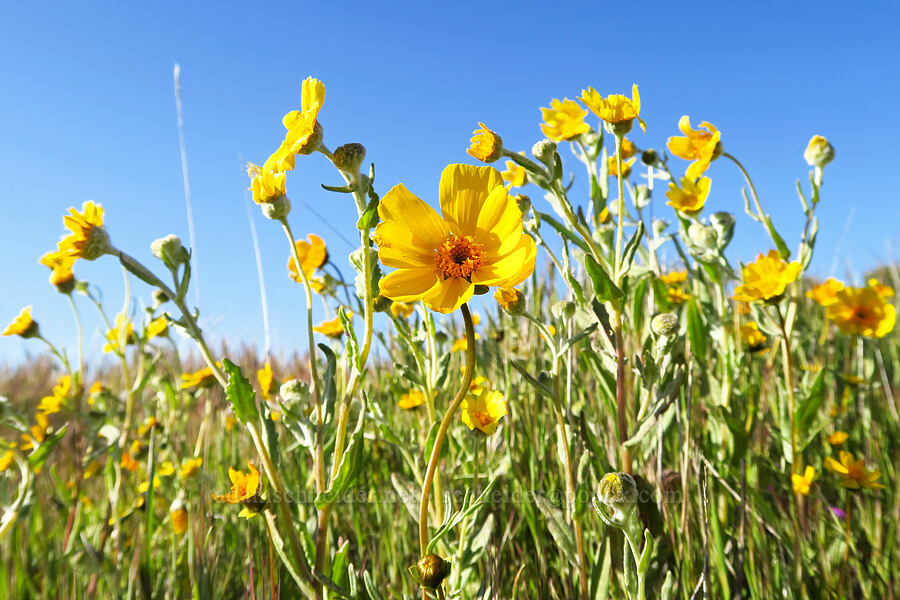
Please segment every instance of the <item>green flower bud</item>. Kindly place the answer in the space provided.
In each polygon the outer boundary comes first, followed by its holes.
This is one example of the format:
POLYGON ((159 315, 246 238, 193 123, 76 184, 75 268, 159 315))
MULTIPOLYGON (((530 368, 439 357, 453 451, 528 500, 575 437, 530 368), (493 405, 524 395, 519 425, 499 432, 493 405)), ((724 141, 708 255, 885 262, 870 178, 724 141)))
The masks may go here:
POLYGON ((650 149, 643 152, 641 156, 641 160, 644 165, 649 166, 656 166, 659 159, 658 155, 654 149, 650 149))
POLYGON ((494 296, 497 301, 506 312, 514 316, 524 314, 526 307, 526 303, 523 294, 518 290, 514 288, 498 288, 495 292, 494 296))
POLYGON ((669 227, 670 223, 662 219, 654 219, 652 223, 652 228, 655 236, 659 236, 669 227))
POLYGON ((638 497, 636 483, 632 476, 626 473, 620 472, 606 474, 599 483, 597 497, 600 502, 614 509, 617 513, 621 513, 635 506, 638 497))
POLYGON ((518 208, 523 215, 527 214, 531 207, 531 202, 530 198, 526 195, 521 194, 514 197, 518 208))
POLYGON ((291 203, 289 199, 286 195, 281 195, 274 199, 260 204, 263 215, 270 220, 281 220, 288 216, 291 210, 291 203))
POLYGON ((362 144, 356 143, 349 143, 338 147, 334 150, 333 157, 333 164, 340 170, 350 174, 355 174, 359 172, 360 167, 366 156, 366 149, 362 144))
POLYGON ((678 333, 679 323, 677 316, 671 313, 663 313, 655 316, 651 321, 650 328, 654 335, 661 337, 670 337, 675 335, 678 333))
POLYGON ((557 149, 557 144, 547 139, 539 141, 533 145, 532 150, 533 156, 546 165, 551 168, 553 168, 555 161, 555 156, 557 149))
POLYGON ((305 401, 309 396, 309 388, 306 383, 297 379, 289 379, 280 385, 279 393, 282 399, 289 404, 295 404, 305 401))
POLYGON ((702 250, 709 251, 714 250, 718 248, 718 237, 715 228, 696 222, 691 224, 688 230, 688 236, 691 244, 702 250))
POLYGON ((188 260, 188 255, 180 240, 176 235, 170 234, 151 243, 151 251, 158 259, 162 260, 167 267, 171 269, 177 269, 180 265, 188 260))
POLYGON ((170 300, 167 294, 161 290, 157 289, 152 292, 152 297, 154 302, 157 306, 163 304, 170 300))
POLYGON ((413 565, 409 567, 409 571, 421 586, 430 590, 434 590, 440 587, 445 578, 450 574, 451 568, 451 563, 432 553, 430 553, 421 558, 413 565))
POLYGON ((724 249, 732 239, 735 222, 735 217, 730 213, 724 211, 720 211, 710 215, 710 224, 717 234, 719 249, 724 249))
POLYGON ((574 302, 570 301, 560 301, 555 303, 551 307, 551 314, 557 318, 570 318, 575 314, 576 306, 574 302))
POLYGON ((635 186, 634 201, 635 208, 642 209, 649 205, 651 198, 651 191, 647 185, 643 184, 639 184, 635 186))
POLYGON ((376 312, 384 312, 389 311, 394 301, 387 297, 382 295, 378 295, 374 301, 374 308, 376 312))
POLYGON ((814 135, 811 139, 804 153, 804 158, 810 166, 822 168, 834 159, 835 153, 833 146, 828 141, 825 137, 818 135, 814 135))

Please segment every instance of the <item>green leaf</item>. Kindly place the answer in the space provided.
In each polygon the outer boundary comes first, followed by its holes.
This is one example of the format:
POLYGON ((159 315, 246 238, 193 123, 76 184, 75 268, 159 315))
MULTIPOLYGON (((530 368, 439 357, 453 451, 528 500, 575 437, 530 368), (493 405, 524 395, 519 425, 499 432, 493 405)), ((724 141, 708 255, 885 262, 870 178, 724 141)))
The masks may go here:
POLYGON ((379 221, 378 207, 379 203, 377 196, 370 200, 363 214, 359 218, 356 225, 360 231, 364 231, 373 228, 379 221))
POLYGON ((63 426, 60 430, 45 438, 40 444, 28 457, 28 462, 32 471, 39 470, 43 465, 49 456, 51 451, 56 447, 67 431, 67 426, 63 426))
MULTIPOLYGON (((336 368, 336 358, 334 353, 331 348, 324 344, 318 344, 318 347, 325 356, 326 363, 324 372, 321 377, 322 390, 321 393, 321 399, 324 405, 326 422, 330 420, 330 416, 333 415, 334 406, 336 398, 336 389, 334 379, 336 368)), ((319 382, 315 382, 314 385, 319 385, 319 382)))
POLYGON ((769 215, 766 214, 764 224, 777 248, 782 259, 787 260, 791 257, 791 253, 789 249, 780 234, 776 231, 769 215))
POLYGON ((519 372, 526 380, 530 384, 540 393, 550 398, 555 398, 556 396, 554 390, 548 387, 543 383, 531 375, 519 361, 512 360, 508 363, 519 372))
POLYGON ((585 254, 584 263, 588 274, 592 281, 594 292, 598 299, 602 302, 610 301, 616 304, 624 296, 624 292, 611 280, 608 274, 603 268, 590 254, 585 254))
POLYGON ((825 387, 824 382, 825 370, 821 369, 817 374, 807 394, 800 402, 795 411, 795 423, 798 435, 804 435, 813 423, 825 398, 825 387))
POLYGON ((688 303, 687 308, 687 331, 692 350, 694 354, 702 364, 707 354, 708 331, 698 307, 695 298, 691 298, 688 303))
POLYGON ((532 495, 534 502, 545 518, 547 523, 547 527, 551 535, 562 555, 566 557, 574 566, 577 562, 577 554, 573 531, 571 526, 565 519, 562 510, 553 505, 548 499, 536 491, 532 491, 532 495))
POLYGON ((635 255, 641 243, 645 230, 643 221, 639 221, 637 229, 627 243, 623 253, 622 266, 622 274, 623 276, 628 273, 633 263, 635 255))
POLYGON ((563 355, 568 349, 595 331, 599 324, 598 322, 594 322, 589 326, 566 340, 557 351, 556 356, 559 357, 563 355))
POLYGON ((588 253, 590 250, 586 243, 566 226, 561 223, 552 216, 546 213, 535 211, 535 214, 543 221, 545 221, 551 225, 563 238, 579 247, 583 252, 588 253))
POLYGON ((353 193, 354 189, 353 187, 348 185, 342 186, 328 186, 324 184, 321 184, 321 187, 326 190, 329 191, 341 193, 353 193))
POLYGON ((315 505, 317 509, 321 509, 325 506, 333 503, 348 489, 355 483, 364 466, 364 452, 363 439, 365 419, 365 406, 367 402, 366 395, 363 393, 363 404, 360 408, 360 413, 349 443, 341 459, 337 473, 328 490, 317 495, 315 505))
POLYGON ((248 379, 243 375, 241 368, 227 358, 223 358, 222 363, 228 377, 226 388, 226 397, 231 404, 236 418, 243 423, 251 422, 259 417, 255 393, 248 379))

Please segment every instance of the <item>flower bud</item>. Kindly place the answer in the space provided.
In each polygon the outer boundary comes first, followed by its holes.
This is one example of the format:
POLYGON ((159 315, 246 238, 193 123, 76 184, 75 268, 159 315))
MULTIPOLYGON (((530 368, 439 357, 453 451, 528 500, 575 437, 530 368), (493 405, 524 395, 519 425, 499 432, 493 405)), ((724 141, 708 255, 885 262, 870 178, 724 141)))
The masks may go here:
POLYGON ((297 379, 289 379, 280 385, 279 393, 283 400, 287 403, 291 404, 303 402, 309 397, 309 388, 307 384, 297 379))
POLYGON ((441 586, 442 582, 450 573, 451 567, 451 563, 432 553, 430 553, 421 558, 413 565, 409 567, 409 571, 421 586, 428 589, 434 590, 441 586))
POLYGON ((716 229, 698 222, 691 224, 688 230, 688 236, 691 243, 699 249, 710 251, 718 248, 718 239, 716 229))
POLYGON ((497 288, 494 295, 495 299, 506 312, 513 316, 520 315, 525 312, 526 304, 523 294, 518 290, 514 288, 497 288))
POLYGON ((391 299, 383 295, 379 294, 374 301, 374 310, 377 312, 385 312, 391 309, 391 308, 394 303, 391 299))
POLYGON ((71 270, 66 271, 53 271, 49 279, 51 284, 54 285, 59 292, 65 294, 70 294, 74 289, 76 284, 76 280, 71 270))
POLYGON ((618 512, 624 511, 634 506, 637 501, 637 487, 635 481, 632 476, 626 473, 615 472, 617 473, 608 473, 603 477, 598 485, 598 490, 597 497, 600 502, 612 508, 618 512))
POLYGON ((355 174, 359 172, 360 167, 366 156, 366 149, 362 144, 356 143, 349 143, 338 147, 334 150, 332 160, 334 165, 340 170, 350 174, 355 174))
POLYGON ((287 217, 291 210, 291 203, 289 199, 286 195, 281 195, 274 199, 260 204, 263 215, 270 220, 281 220, 287 217))
POLYGON ((643 152, 641 156, 641 160, 644 165, 649 166, 654 166, 657 164, 659 157, 655 150, 650 149, 643 152))
POLYGON ((833 146, 828 141, 825 137, 818 135, 814 135, 811 139, 804 153, 804 158, 810 166, 822 168, 834 159, 835 153, 833 146))
POLYGON ((724 249, 732 239, 735 222, 735 217, 730 213, 724 211, 720 211, 710 215, 710 224, 717 234, 719 248, 724 249))
POLYGON ((671 313, 663 313, 655 316, 651 321, 650 328, 654 335, 661 337, 670 337, 678 334, 679 324, 677 316, 671 313))
POLYGON ((555 303, 551 307, 551 313, 556 318, 570 318, 575 314, 576 306, 574 302, 570 301, 560 301, 555 303))
POLYGON ((298 152, 298 154, 305 155, 309 155, 316 151, 320 146, 324 138, 324 130, 320 123, 316 121, 313 133, 309 137, 307 141, 298 152))
POLYGON ((613 123, 604 120, 604 127, 606 131, 620 138, 624 137, 626 135, 632 130, 633 124, 633 119, 629 119, 613 123))
POLYGON ((153 291, 152 296, 155 304, 159 305, 163 304, 169 300, 169 298, 167 294, 161 290, 157 289, 153 291))
POLYGON ((166 266, 171 269, 177 269, 182 263, 187 261, 187 254, 178 236, 171 234, 156 240, 151 244, 151 252, 158 258, 163 261, 166 266))
POLYGON ((181 499, 177 497, 170 506, 169 511, 173 532, 177 535, 181 535, 188 529, 188 513, 181 499))
POLYGON ((655 236, 659 236, 669 227, 670 223, 662 219, 654 219, 652 223, 652 228, 655 236))
POLYGON ((547 139, 543 139, 534 144, 531 151, 534 157, 552 169, 555 163, 555 156, 557 149, 557 144, 547 139))

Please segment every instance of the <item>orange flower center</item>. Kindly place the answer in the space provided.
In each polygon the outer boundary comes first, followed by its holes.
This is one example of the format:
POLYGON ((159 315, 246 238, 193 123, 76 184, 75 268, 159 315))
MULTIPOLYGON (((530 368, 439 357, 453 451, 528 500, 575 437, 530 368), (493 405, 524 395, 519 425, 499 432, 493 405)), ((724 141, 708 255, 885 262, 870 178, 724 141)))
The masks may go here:
POLYGON ((475 243, 471 236, 461 236, 451 233, 436 250, 436 266, 443 279, 451 278, 461 278, 471 282, 471 274, 485 263, 485 254, 482 245, 475 243))
POLYGON ((865 477, 865 468, 862 461, 857 461, 847 466, 848 472, 847 477, 858 482, 862 481, 865 477))
POLYGON ((869 324, 874 320, 872 315, 870 311, 862 307, 856 307, 853 312, 851 319, 854 322, 863 325, 869 324))
POLYGON ((492 423, 493 421, 492 417, 487 413, 476 411, 471 413, 471 416, 478 422, 480 426, 484 427, 492 423))

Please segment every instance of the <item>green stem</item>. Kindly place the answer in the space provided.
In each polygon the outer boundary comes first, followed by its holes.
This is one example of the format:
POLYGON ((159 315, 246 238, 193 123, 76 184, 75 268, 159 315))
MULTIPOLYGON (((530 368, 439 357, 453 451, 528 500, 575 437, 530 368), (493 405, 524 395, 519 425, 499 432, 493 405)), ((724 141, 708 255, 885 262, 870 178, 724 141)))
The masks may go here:
POLYGON ((614 272, 616 285, 621 286, 623 250, 623 232, 625 205, 624 204, 624 195, 622 169, 622 135, 615 135, 616 164, 617 168, 618 197, 617 202, 617 224, 615 254, 615 267, 614 272))
POLYGON ((77 334, 78 356, 78 365, 77 376, 75 384, 76 390, 76 412, 80 412, 80 403, 81 395, 80 390, 83 385, 84 374, 83 341, 83 330, 79 312, 77 306, 71 293, 67 294, 72 309, 76 324, 77 334))
POLYGON ((425 556, 428 545, 428 505, 431 488, 437 468, 444 439, 457 409, 468 392, 474 374, 475 360, 475 334, 471 314, 466 303, 461 308, 465 325, 467 346, 466 353, 466 366, 462 381, 456 396, 450 405, 441 422, 435 439, 422 488, 419 521, 420 556, 425 556))
POLYGON ((749 174, 739 160, 736 157, 726 152, 721 155, 731 160, 739 169, 748 185, 758 216, 761 221, 765 222, 765 216, 755 187, 749 174))

